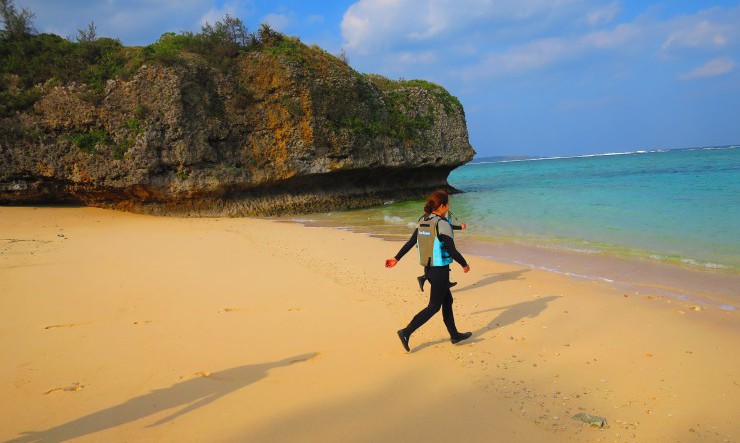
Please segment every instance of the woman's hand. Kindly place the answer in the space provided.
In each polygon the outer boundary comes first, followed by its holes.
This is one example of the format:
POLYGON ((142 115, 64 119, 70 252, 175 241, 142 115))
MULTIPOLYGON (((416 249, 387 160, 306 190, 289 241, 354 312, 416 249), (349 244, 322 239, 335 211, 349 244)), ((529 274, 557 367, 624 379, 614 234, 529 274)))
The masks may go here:
POLYGON ((398 262, 399 261, 395 258, 390 258, 385 261, 385 267, 387 268, 391 268, 395 266, 398 262))
POLYGON ((464 273, 468 273, 470 270, 470 266, 468 265, 464 266, 463 269, 464 273))

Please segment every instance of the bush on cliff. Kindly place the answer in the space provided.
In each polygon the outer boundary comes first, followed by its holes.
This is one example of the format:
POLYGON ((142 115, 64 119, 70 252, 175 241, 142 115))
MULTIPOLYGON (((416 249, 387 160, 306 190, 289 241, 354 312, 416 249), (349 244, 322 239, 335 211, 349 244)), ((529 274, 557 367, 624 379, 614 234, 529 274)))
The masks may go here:
POLYGON ((0 109, 0 115, 9 115, 16 111, 27 109, 34 101, 35 94, 27 90, 53 79, 64 84, 73 82, 87 84, 96 95, 102 94, 105 83, 108 79, 128 76, 146 62, 167 65, 183 63, 192 59, 187 53, 194 54, 211 66, 221 70, 227 70, 234 67, 239 56, 253 50, 261 50, 276 56, 283 56, 303 64, 306 58, 302 55, 303 45, 296 39, 286 37, 263 23, 257 33, 250 33, 241 19, 228 15, 213 24, 206 23, 199 32, 164 33, 158 41, 142 48, 125 48, 118 39, 98 37, 94 23, 90 23, 87 29, 80 30, 76 42, 68 40, 53 34, 36 34, 32 23, 33 13, 25 8, 17 12, 12 0, 0 0, 0 16, 5 28, 0 31, 0 96, 4 99, 0 109))
MULTIPOLYGON (((46 88, 41 85, 78 83, 88 85, 82 99, 96 106, 100 105, 104 97, 106 81, 115 78, 127 79, 144 64, 177 65, 204 64, 235 78, 235 69, 247 53, 256 52, 276 58, 295 67, 305 68, 320 78, 338 67, 340 71, 354 75, 356 80, 354 89, 360 102, 369 104, 364 112, 350 107, 334 107, 327 110, 327 119, 334 130, 346 131, 354 137, 367 140, 380 136, 400 139, 407 143, 422 141, 418 138, 435 123, 432 109, 418 109, 410 113, 407 106, 422 89, 441 103, 448 116, 463 111, 460 102, 439 85, 421 80, 393 80, 377 75, 362 75, 351 69, 341 57, 333 56, 317 46, 308 47, 294 37, 287 37, 264 23, 256 33, 250 33, 240 19, 227 15, 220 21, 202 26, 200 32, 165 33, 155 43, 142 47, 124 47, 118 39, 99 37, 92 22, 86 30, 81 30, 75 42, 50 34, 35 34, 30 23, 31 12, 26 11, 26 31, 0 34, 0 117, 7 117, 28 110, 42 95, 46 88), (378 88, 382 93, 382 99, 377 98, 378 88)), ((236 105, 240 110, 249 107, 256 99, 247 77, 238 81, 236 105)), ((279 103, 295 118, 303 117, 304 111, 300 103, 286 96, 279 103)), ((84 137, 77 143, 84 152, 92 150, 84 137)), ((142 119, 148 113, 140 103, 135 114, 142 119)), ((3 3, 12 5, 12 0, 0 0, 0 14, 3 3)))
POLYGON ((180 62, 184 51, 197 54, 214 67, 224 69, 233 66, 233 61, 244 51, 253 49, 259 45, 260 36, 249 33, 241 19, 227 15, 213 25, 206 23, 198 34, 186 32, 180 34, 164 33, 157 43, 141 48, 125 48, 117 38, 97 37, 95 25, 91 23, 86 30, 79 30, 77 41, 73 42, 53 34, 37 34, 32 23, 34 13, 24 7, 20 12, 15 8, 13 0, 0 0, 0 19, 4 25, 0 35, 0 116, 8 116, 27 109, 38 99, 38 86, 52 80, 65 84, 73 82, 87 84, 93 92, 90 101, 98 103, 107 80, 118 77, 127 77, 147 61, 168 65, 180 62))
POLYGON ((220 69, 227 69, 233 66, 235 59, 242 53, 256 48, 260 43, 259 37, 248 31, 242 20, 227 14, 224 19, 212 25, 208 23, 201 27, 201 33, 183 32, 178 34, 171 32, 163 34, 157 42, 147 46, 142 49, 143 60, 155 62, 167 65, 171 65, 184 62, 183 53, 189 52, 198 55, 210 65, 220 69))
POLYGON ((0 19, 3 23, 3 30, 0 31, 0 36, 3 38, 9 37, 16 38, 27 36, 36 32, 33 26, 32 20, 35 14, 26 8, 22 8, 20 12, 15 8, 13 0, 0 0, 0 19))
MULTIPOLYGON (((118 39, 96 36, 94 24, 90 24, 87 30, 80 30, 76 43, 53 34, 35 34, 30 23, 33 14, 27 11, 20 18, 14 10, 6 13, 8 21, 24 22, 13 26, 23 31, 1 31, 0 39, 0 116, 9 116, 18 111, 29 109, 39 97, 39 86, 51 80, 65 84, 74 82, 89 85, 90 93, 84 98, 94 104, 100 103, 106 81, 113 78, 126 78, 136 71, 143 63, 155 63, 169 66, 193 60, 185 54, 193 54, 210 66, 223 71, 233 68, 240 55, 253 50, 261 50, 276 56, 282 56, 303 64, 306 58, 302 53, 304 45, 300 44, 297 39, 288 38, 264 24, 257 33, 250 33, 240 19, 226 15, 223 20, 202 26, 200 33, 184 32, 178 34, 171 32, 163 34, 157 42, 141 48, 125 48, 118 39)), ((0 0, 0 13, 3 4, 7 4, 10 0, 0 0)))

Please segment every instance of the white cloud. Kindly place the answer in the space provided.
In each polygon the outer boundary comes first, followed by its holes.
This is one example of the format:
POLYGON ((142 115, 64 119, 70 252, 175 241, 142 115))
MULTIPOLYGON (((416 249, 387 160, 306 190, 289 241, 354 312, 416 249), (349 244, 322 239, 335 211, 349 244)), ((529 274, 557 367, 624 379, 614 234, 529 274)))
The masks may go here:
MULTIPOLYGON (((734 56, 740 43, 740 6, 732 8, 711 7, 691 14, 663 18, 650 9, 628 22, 616 22, 622 6, 621 0, 523 0, 516 2, 500 0, 468 0, 463 3, 453 0, 358 0, 346 10, 341 24, 343 47, 361 63, 375 59, 377 64, 395 62, 394 70, 413 69, 412 54, 429 64, 434 63, 428 54, 431 50, 446 73, 468 79, 495 78, 539 70, 565 63, 579 63, 599 57, 597 63, 608 62, 629 66, 640 60, 673 60, 699 56, 706 57, 734 56)), ((582 66, 589 70, 590 62, 582 66)))
POLYGON ((360 0, 348 8, 343 17, 341 27, 344 45, 347 49, 364 55, 368 55, 406 44, 448 37, 453 32, 466 30, 476 24, 525 20, 537 16, 549 18, 574 4, 579 3, 584 0, 521 0, 514 2, 503 0, 467 0, 462 3, 456 0, 360 0))
POLYGON ((215 9, 211 9, 200 18, 198 22, 199 26, 203 26, 207 23, 212 25, 219 21, 221 21, 227 14, 233 17, 238 15, 234 6, 229 4, 225 4, 222 8, 215 9))
MULTIPOLYGON (((239 0, 235 0, 230 2, 225 3, 220 7, 216 8, 212 8, 202 15, 198 22, 198 26, 203 26, 207 23, 212 24, 222 20, 227 15, 240 18, 245 22, 248 15, 250 15, 251 1, 239 0)), ((168 3, 172 3, 174 9, 177 4, 178 0, 158 0, 161 2, 168 3)), ((207 3, 201 0, 189 0, 190 2, 194 2, 202 4, 207 3)))
POLYGON ((614 48, 623 46, 638 39, 645 32, 640 26, 633 24, 620 24, 612 30, 595 31, 585 35, 580 39, 583 46, 594 49, 607 48, 614 48))
POLYGON ((587 13, 585 20, 588 25, 592 26, 596 26, 611 22, 616 16, 620 10, 620 5, 618 2, 614 2, 599 8, 598 8, 587 13))
POLYGON ((595 52, 620 49, 640 40, 644 31, 635 25, 629 24, 621 24, 610 30, 592 32, 584 35, 565 38, 546 38, 511 47, 503 52, 489 52, 480 63, 462 71, 462 76, 469 79, 486 78, 493 78, 541 69, 562 62, 578 59, 595 52))
POLYGON ((726 45, 728 41, 728 36, 732 30, 729 27, 734 25, 714 23, 709 20, 703 20, 695 23, 686 24, 670 34, 661 47, 664 51, 674 48, 690 48, 713 47, 721 47, 726 45))
POLYGON ((488 62, 491 67, 496 67, 496 70, 514 72, 537 69, 550 64, 556 60, 572 56, 578 49, 571 45, 564 39, 551 38, 536 41, 513 49, 505 53, 501 54, 493 53, 489 55, 488 62))
POLYGON ((728 58, 721 58, 714 59, 703 65, 687 73, 681 75, 680 78, 684 80, 707 78, 714 77, 728 73, 734 69, 735 65, 734 61, 728 58))
MULTIPOLYGON (((545 69, 567 63, 580 63, 584 70, 605 61, 618 62, 627 67, 639 60, 654 60, 658 57, 664 60, 689 59, 706 54, 715 57, 713 61, 693 71, 680 75, 682 79, 704 78, 723 74, 733 69, 735 65, 728 56, 736 55, 740 40, 740 27, 735 25, 740 17, 740 7, 732 9, 712 8, 689 15, 660 20, 648 14, 637 17, 634 21, 579 34, 576 29, 571 35, 561 32, 559 37, 542 36, 517 44, 503 45, 495 50, 483 51, 483 55, 458 70, 457 75, 468 81, 506 77, 545 69)), ((444 57, 444 51, 439 51, 440 57, 444 57)))
POLYGON ((430 51, 426 51, 422 52, 403 52, 396 55, 395 58, 397 62, 408 65, 429 64, 434 63, 438 61, 438 57, 434 52, 430 51))
MULTIPOLYGON (((402 23, 405 17, 415 17, 414 8, 416 1, 406 2, 391 0, 361 0, 348 8, 341 23, 342 34, 345 42, 343 46, 348 50, 366 54, 377 52, 387 47, 390 42, 404 33, 402 23)), ((411 33, 415 32, 416 23, 410 23, 411 33)))
POLYGON ((261 23, 266 23, 272 28, 278 31, 284 32, 290 25, 292 20, 288 15, 283 14, 271 13, 262 18, 261 23))

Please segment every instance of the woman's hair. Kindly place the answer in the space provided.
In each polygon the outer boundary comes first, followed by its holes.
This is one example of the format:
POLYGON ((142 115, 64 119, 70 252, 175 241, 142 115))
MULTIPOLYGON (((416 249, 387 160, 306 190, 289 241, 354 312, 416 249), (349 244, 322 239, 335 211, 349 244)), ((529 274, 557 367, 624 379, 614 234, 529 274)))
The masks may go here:
POLYGON ((448 204, 449 200, 448 193, 444 190, 437 190, 431 194, 428 198, 424 207, 424 211, 426 215, 430 214, 440 206, 448 204))

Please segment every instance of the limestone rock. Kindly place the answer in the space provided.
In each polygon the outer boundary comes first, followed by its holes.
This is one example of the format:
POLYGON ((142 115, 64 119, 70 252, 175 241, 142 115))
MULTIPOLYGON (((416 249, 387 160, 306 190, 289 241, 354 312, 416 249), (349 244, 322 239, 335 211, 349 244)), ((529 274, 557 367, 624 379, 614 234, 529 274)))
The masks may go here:
POLYGON ((393 199, 420 197, 437 188, 449 188, 446 180, 450 170, 471 160, 475 153, 469 143, 464 112, 460 102, 439 86, 423 81, 391 81, 378 76, 360 74, 326 52, 297 43, 300 50, 295 56, 259 52, 245 53, 235 71, 222 72, 193 57, 174 66, 142 65, 130 78, 108 80, 101 95, 83 85, 46 83, 33 109, 0 119, 0 204, 74 203, 158 214, 201 215, 266 215, 287 212, 313 212, 365 206, 393 199))
POLYGON ((608 427, 607 420, 604 418, 599 416, 593 415, 586 413, 580 413, 573 416, 572 419, 579 421, 587 425, 600 428, 604 428, 608 427))

